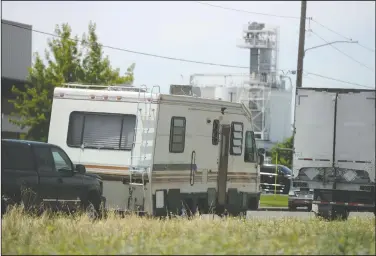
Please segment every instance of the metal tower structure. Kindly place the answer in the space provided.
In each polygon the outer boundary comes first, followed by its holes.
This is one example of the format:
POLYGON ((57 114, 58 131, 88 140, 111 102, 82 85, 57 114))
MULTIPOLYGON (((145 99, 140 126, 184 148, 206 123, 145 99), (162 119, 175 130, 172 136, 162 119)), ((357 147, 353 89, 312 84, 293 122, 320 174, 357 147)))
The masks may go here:
MULTIPOLYGON (((277 78, 278 64, 279 32, 278 27, 267 27, 262 23, 252 22, 244 26, 242 39, 237 42, 237 47, 251 50, 250 51, 250 68, 249 72, 251 78, 249 82, 248 98, 250 110, 252 111, 254 128, 257 138, 261 140, 269 140, 269 118, 267 118, 270 108, 269 108, 271 92, 272 88, 278 88, 277 78)), ((244 94, 242 98, 246 97, 244 94)))

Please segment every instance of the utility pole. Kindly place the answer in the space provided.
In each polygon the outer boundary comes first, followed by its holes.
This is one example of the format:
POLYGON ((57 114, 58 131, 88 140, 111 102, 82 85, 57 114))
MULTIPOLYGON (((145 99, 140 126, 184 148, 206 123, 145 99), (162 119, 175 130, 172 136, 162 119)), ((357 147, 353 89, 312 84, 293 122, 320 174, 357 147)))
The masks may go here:
POLYGON ((304 55, 305 35, 306 14, 307 3, 306 1, 301 1, 301 15, 300 24, 299 43, 298 53, 297 68, 296 87, 297 88, 302 87, 303 64, 304 55))

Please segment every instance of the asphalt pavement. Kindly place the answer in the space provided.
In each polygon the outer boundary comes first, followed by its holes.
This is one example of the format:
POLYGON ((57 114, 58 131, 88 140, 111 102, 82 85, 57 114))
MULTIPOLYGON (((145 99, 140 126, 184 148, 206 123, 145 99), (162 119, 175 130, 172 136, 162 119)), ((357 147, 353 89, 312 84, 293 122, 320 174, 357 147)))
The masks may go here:
MULTIPOLYGON (((295 211, 291 211, 283 210, 284 211, 276 210, 272 210, 260 209, 262 210, 254 211, 248 211, 247 214, 247 218, 250 219, 255 218, 259 219, 278 218, 284 218, 288 217, 290 218, 292 217, 300 219, 305 219, 316 218, 313 212, 308 212, 308 211, 304 209, 295 211)), ((374 217, 374 213, 364 212, 351 212, 349 216, 349 218, 356 217, 374 217)), ((212 215, 207 214, 204 218, 213 218, 213 215, 212 215)), ((219 218, 218 216, 214 216, 215 219, 219 218)))

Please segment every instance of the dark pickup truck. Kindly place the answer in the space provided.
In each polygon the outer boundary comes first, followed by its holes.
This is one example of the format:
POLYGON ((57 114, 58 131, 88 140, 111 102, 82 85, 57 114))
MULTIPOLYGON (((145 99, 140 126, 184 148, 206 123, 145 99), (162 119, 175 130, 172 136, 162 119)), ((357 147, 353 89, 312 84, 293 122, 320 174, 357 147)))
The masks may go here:
POLYGON ((1 183, 2 187, 1 191, 2 197, 2 215, 4 214, 9 205, 19 204, 23 204, 26 210, 35 210, 39 211, 47 208, 54 211, 76 211, 80 209, 85 210, 92 217, 97 217, 100 212, 101 207, 105 203, 105 199, 102 195, 103 189, 102 181, 100 177, 96 175, 86 173, 86 168, 82 165, 74 165, 66 153, 59 147, 53 144, 21 140, 9 140, 3 139, 1 147, 2 159, 1 175, 2 175, 1 183))
POLYGON ((288 194, 289 192, 292 181, 292 171, 288 167, 281 165, 276 166, 275 164, 265 164, 261 166, 260 175, 260 180, 261 186, 264 192, 274 192, 275 189, 278 194, 288 194))

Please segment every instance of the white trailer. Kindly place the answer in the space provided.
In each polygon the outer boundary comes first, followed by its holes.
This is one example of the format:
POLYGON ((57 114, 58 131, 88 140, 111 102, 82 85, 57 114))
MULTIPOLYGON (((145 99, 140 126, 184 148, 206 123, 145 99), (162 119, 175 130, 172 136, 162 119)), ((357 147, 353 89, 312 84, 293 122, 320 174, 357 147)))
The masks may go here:
POLYGON ((295 111, 295 125, 293 169, 294 179, 293 186, 289 194, 289 207, 307 206, 312 209, 317 215, 334 218, 340 217, 346 219, 350 211, 375 211, 375 90, 337 89, 309 88, 297 88, 295 111))
POLYGON ((156 216, 165 216, 171 213, 178 214, 184 212, 195 213, 197 209, 202 213, 208 213, 212 211, 219 213, 227 212, 234 215, 242 214, 247 210, 258 208, 260 195, 259 165, 264 159, 258 154, 251 122, 251 114, 243 104, 186 96, 159 94, 159 87, 154 87, 148 92, 145 86, 137 91, 100 89, 76 84, 75 88, 57 87, 54 91, 48 141, 62 147, 68 154, 74 163, 85 165, 88 172, 99 174, 103 180, 103 193, 106 198, 106 208, 124 211, 136 211, 156 216))

